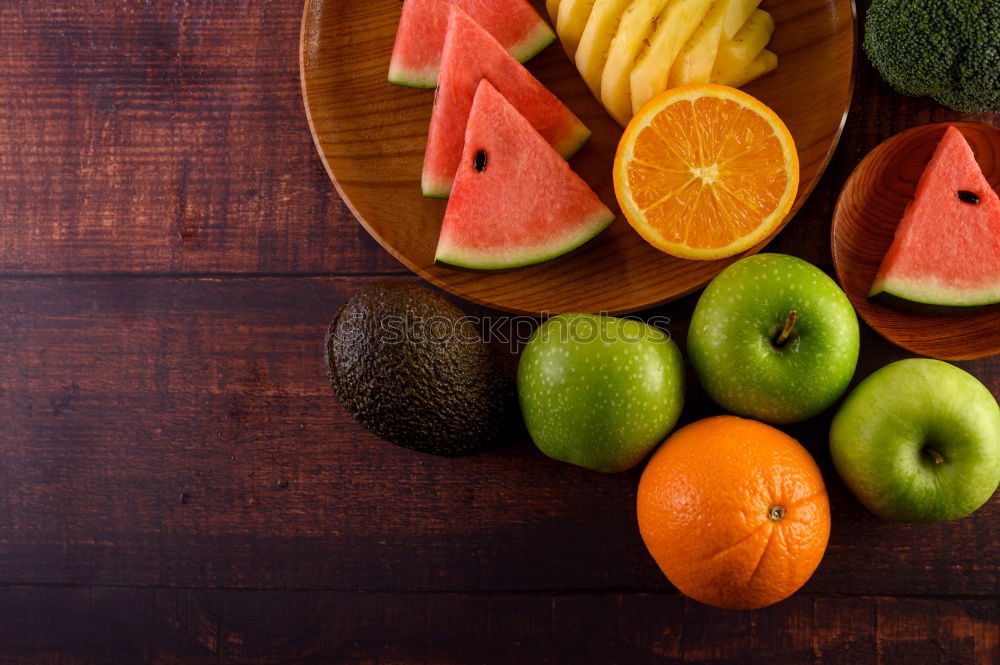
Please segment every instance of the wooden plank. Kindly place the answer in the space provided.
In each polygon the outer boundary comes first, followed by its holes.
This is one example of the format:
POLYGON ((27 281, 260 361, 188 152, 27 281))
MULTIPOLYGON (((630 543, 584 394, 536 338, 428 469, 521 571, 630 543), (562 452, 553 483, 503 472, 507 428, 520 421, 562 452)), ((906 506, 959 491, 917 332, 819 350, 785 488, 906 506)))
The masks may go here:
MULTIPOLYGON (((375 439, 350 420, 334 398, 324 376, 322 336, 334 309, 365 280, 343 278, 215 279, 52 279, 0 279, 0 546, 0 582, 389 590, 671 589, 643 548, 634 523, 634 493, 640 470, 607 476, 548 460, 524 440, 504 450, 464 459, 441 459, 399 449, 375 439)), ((815 454, 827 478, 834 509, 833 532, 828 554, 806 589, 813 592, 852 593, 993 594, 1000 583, 1000 500, 995 499, 973 516, 953 523, 909 526, 886 523, 867 513, 846 491, 833 472, 825 449, 828 417, 786 428, 815 454)), ((860 377, 903 353, 866 330, 860 377)), ((1000 394, 1000 357, 963 364, 1000 394)), ((674 320, 671 327, 681 342, 694 298, 655 311, 674 320)), ((684 416, 685 421, 719 412, 694 385, 684 416)))
POLYGON ((814 654, 817 660, 828 665, 875 665, 878 661, 876 632, 871 628, 878 625, 877 610, 877 600, 870 598, 831 598, 816 597, 813 602, 814 624, 812 634, 814 654))
POLYGON ((684 618, 682 644, 683 657, 693 662, 706 662, 730 665, 740 665, 748 661, 752 651, 753 629, 752 612, 720 611, 693 601, 686 601, 684 607, 684 618))
MULTIPOLYGON (((815 609, 816 598, 800 595, 796 595, 784 602, 751 613, 752 652, 756 660, 771 665, 797 665, 810 662, 816 658, 820 646, 827 646, 831 643, 820 644, 814 630, 820 626, 815 609)), ((822 638, 832 641, 838 651, 851 634, 836 635, 826 631, 822 638)), ((853 608, 850 604, 852 599, 839 599, 839 604, 853 608)))
POLYGON ((125 663, 204 663, 215 662, 220 632, 221 593, 207 590, 194 592, 147 589, 66 587, 0 587, 0 663, 7 665, 82 663, 109 665, 125 663))
POLYGON ((880 663, 906 663, 910 665, 970 665, 996 662, 1000 655, 1000 604, 995 598, 988 602, 956 603, 944 603, 930 599, 879 598, 877 602, 879 619, 877 637, 880 663))
MULTIPOLYGON (((186 0, 172 3, 61 3, 57 9, 28 2, 0 2, 0 270, 5 274, 150 272, 155 273, 328 273, 405 272, 402 266, 376 245, 340 201, 315 154, 300 100, 297 52, 302 3, 259 0, 186 0)), ((856 92, 841 146, 813 195, 771 249, 794 252, 815 263, 829 264, 828 227, 836 196, 848 173, 868 150, 895 132, 920 124, 964 117, 996 124, 997 116, 963 116, 938 105, 894 94, 860 56, 856 92)))
POLYGON ((1000 630, 995 602, 985 599, 912 599, 809 596, 748 613, 715 610, 673 594, 508 594, 289 592, 255 592, 116 588, 0 587, 0 664, 81 662, 115 665, 125 662, 170 663, 432 663, 439 665, 534 663, 559 664, 641 665, 689 662, 750 664, 793 663, 797 665, 849 663, 992 665, 1000 630), (830 617, 837 619, 849 631, 831 630, 830 617))
POLYGON ((7 273, 210 272, 289 273, 406 271, 366 234, 336 194, 314 150, 299 92, 298 40, 302 3, 261 0, 186 0, 166 3, 61 3, 57 9, 28 2, 0 2, 0 271, 7 273))

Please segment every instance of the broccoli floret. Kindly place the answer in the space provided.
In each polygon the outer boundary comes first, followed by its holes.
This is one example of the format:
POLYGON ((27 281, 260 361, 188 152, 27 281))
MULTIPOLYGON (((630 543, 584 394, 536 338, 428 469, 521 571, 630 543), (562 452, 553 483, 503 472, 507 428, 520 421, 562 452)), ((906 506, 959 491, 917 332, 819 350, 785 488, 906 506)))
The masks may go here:
POLYGON ((864 48, 878 71, 898 92, 913 96, 929 96, 941 103, 967 113, 1000 112, 1000 0, 874 0, 868 12, 865 30, 864 48))

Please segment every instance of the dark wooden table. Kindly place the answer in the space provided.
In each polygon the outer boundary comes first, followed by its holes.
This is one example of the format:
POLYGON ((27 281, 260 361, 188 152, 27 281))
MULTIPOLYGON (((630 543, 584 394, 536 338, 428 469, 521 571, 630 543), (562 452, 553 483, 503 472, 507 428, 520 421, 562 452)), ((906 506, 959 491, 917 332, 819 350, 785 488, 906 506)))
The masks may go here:
MULTIPOLYGON (((812 580, 794 598, 759 612, 720 612, 681 597, 659 573, 638 537, 632 505, 639 471, 603 476, 547 460, 526 441, 499 452, 453 461, 408 452, 379 441, 354 424, 333 397, 323 373, 322 334, 336 307, 360 285, 384 276, 413 279, 365 234, 331 187, 312 146, 299 95, 297 55, 301 2, 289 0, 54 1, 1 0, 0 22, 0 663, 670 663, 996 663, 1000 658, 1000 498, 956 523, 912 527, 879 521, 852 499, 831 468, 826 447, 828 417, 787 429, 813 452, 825 471, 834 512, 831 546, 812 580)), ((861 61, 854 106, 832 166, 805 208, 772 246, 830 268, 829 221, 838 188, 865 152, 895 132, 918 124, 963 117, 928 102, 898 97, 861 61)), ((905 353, 864 328, 859 378, 905 353)), ((962 364, 1000 395, 1000 357, 962 364)), ((681 342, 694 298, 660 307, 681 342)), ((684 420, 718 412, 696 389, 684 420)))

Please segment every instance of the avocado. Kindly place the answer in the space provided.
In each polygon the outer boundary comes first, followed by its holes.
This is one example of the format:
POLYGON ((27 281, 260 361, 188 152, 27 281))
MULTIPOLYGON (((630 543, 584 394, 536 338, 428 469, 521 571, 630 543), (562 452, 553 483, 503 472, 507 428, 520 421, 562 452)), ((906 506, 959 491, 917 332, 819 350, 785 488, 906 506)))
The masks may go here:
POLYGON ((516 395, 511 378, 506 375, 475 327, 462 311, 437 294, 411 283, 381 281, 361 288, 337 312, 326 335, 326 362, 333 389, 354 419, 377 436, 402 447, 443 456, 467 455, 500 444, 516 415, 516 395))

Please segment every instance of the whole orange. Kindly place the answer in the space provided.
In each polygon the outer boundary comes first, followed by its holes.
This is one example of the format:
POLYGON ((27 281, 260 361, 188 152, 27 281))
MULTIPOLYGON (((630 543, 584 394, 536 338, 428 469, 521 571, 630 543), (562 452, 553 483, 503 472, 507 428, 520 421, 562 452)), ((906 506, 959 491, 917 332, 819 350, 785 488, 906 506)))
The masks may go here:
POLYGON ((680 591, 703 603, 727 609, 755 609, 786 599, 808 580, 824 555, 830 532, 830 510, 822 475, 811 455, 794 439, 769 425, 733 416, 717 416, 692 423, 671 435, 651 458, 640 480, 637 503, 638 524, 643 540, 662 571, 680 591))

